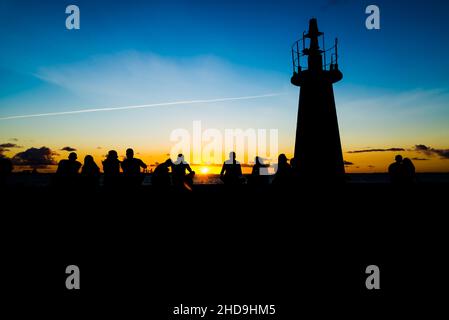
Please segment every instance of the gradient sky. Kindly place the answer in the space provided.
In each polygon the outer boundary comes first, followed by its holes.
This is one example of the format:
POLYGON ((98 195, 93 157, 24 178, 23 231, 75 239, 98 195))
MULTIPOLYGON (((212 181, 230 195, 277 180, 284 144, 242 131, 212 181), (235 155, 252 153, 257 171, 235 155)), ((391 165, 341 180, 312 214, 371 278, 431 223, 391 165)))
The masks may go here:
POLYGON ((135 1, 15 1, 1 0, 0 5, 0 118, 12 116, 97 108, 263 95, 275 93, 279 95, 254 99, 151 107, 139 109, 16 119, 0 119, 0 145, 4 145, 3 154, 8 157, 32 147, 47 146, 59 154, 56 159, 68 156, 61 148, 68 146, 77 149, 80 158, 93 153, 98 164, 108 149, 115 149, 123 156, 127 147, 133 147, 142 159, 149 163, 164 160, 174 143, 168 139, 173 129, 184 128, 191 131, 193 121, 200 120, 204 129, 279 129, 279 151, 293 155, 299 89, 289 84, 292 70, 290 47, 307 27, 310 17, 316 17, 329 45, 337 35, 339 39, 340 66, 345 78, 334 86, 344 158, 354 164, 347 167, 347 172, 383 172, 397 152, 380 150, 403 148, 402 154, 416 159, 415 164, 419 171, 449 171, 449 21, 449 3, 445 1, 358 1, 329 0, 308 2, 302 1, 135 1), (365 8, 370 4, 377 4, 381 11, 381 30, 366 30, 365 25, 365 8), (70 4, 78 5, 81 12, 81 30, 65 29, 65 7, 70 4), (375 152, 353 152, 371 149, 380 149, 375 152), (415 145, 427 145, 418 152, 415 145))

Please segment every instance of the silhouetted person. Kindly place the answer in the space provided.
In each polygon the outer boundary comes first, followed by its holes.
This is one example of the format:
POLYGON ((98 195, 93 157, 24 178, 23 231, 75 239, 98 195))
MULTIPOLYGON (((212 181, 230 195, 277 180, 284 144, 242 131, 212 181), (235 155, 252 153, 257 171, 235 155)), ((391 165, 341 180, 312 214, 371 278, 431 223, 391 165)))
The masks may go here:
POLYGON ((0 187, 4 186, 6 183, 7 179, 10 175, 11 174, 13 169, 13 165, 11 160, 7 158, 0 158, 0 187))
POLYGON ((291 184, 292 183, 293 173, 291 167, 285 154, 280 154, 278 157, 278 166, 272 184, 278 186, 287 186, 291 184))
POLYGON ((121 165, 126 183, 129 186, 138 186, 142 184, 144 177, 141 171, 141 168, 146 170, 147 166, 141 159, 134 158, 134 153, 133 149, 129 148, 126 151, 126 159, 122 161, 121 165))
POLYGON ((297 179, 299 175, 298 172, 298 160, 296 158, 292 158, 290 159, 290 163, 292 174, 292 178, 297 181, 296 179, 297 179))
POLYGON ((114 150, 110 150, 106 158, 102 163, 103 164, 104 180, 103 182, 106 187, 115 187, 119 185, 120 173, 120 162, 118 159, 118 155, 116 151, 114 150))
POLYGON ((389 165, 388 171, 390 178, 391 183, 395 184, 399 184, 403 182, 403 176, 402 163, 403 159, 401 155, 396 155, 395 158, 395 162, 389 165))
POLYGON ((178 157, 172 167, 173 173, 173 182, 174 186, 182 189, 186 189, 190 191, 192 190, 193 183, 193 179, 195 172, 191 168, 189 164, 184 160, 184 156, 182 154, 178 154, 178 157), (187 171, 190 173, 186 174, 186 172, 187 171))
POLYGON ((243 182, 243 176, 241 167, 240 163, 236 160, 236 153, 234 152, 230 152, 229 155, 229 159, 225 161, 222 167, 222 169, 220 173, 220 178, 225 184, 230 185, 235 185, 242 184, 243 182))
POLYGON ((84 187, 91 189, 95 189, 98 185, 98 183, 100 175, 100 170, 96 163, 94 161, 93 157, 90 155, 86 155, 84 159, 84 164, 82 168, 81 173, 82 180, 84 187))
POLYGON ((166 161, 158 165, 155 169, 152 175, 152 185, 156 187, 157 188, 168 188, 171 184, 171 180, 169 171, 170 169, 173 165, 173 163, 171 159, 167 159, 166 161))
POLYGON ((81 166, 81 164, 77 159, 77 155, 75 152, 71 152, 68 157, 68 159, 61 160, 58 165, 57 172, 59 174, 66 176, 76 176, 78 173, 81 166))
POLYGON ((258 185, 265 184, 267 181, 267 173, 265 169, 263 168, 268 168, 269 166, 270 165, 263 164, 260 159, 260 157, 256 156, 254 166, 252 167, 252 171, 251 176, 249 182, 254 185, 258 185))
POLYGON ((413 184, 415 181, 415 167, 412 162, 409 158, 404 158, 402 161, 402 166, 401 170, 403 183, 408 184, 413 184))
POLYGON ((61 160, 58 165, 57 169, 56 174, 58 181, 58 183, 67 186, 74 187, 78 181, 77 180, 79 171, 81 167, 81 163, 77 159, 77 155, 75 152, 71 152, 68 157, 68 159, 61 160))

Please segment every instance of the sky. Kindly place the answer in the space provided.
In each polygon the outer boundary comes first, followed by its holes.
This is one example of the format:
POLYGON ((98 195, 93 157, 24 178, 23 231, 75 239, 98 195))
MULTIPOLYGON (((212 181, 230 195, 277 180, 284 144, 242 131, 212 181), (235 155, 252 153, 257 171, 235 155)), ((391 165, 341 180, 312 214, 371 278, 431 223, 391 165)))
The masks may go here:
MULTIPOLYGON (((367 1, 345 0, 301 1, 234 0, 220 1, 92 1, 47 1, 1 0, 0 9, 0 156, 18 159, 17 164, 31 164, 41 159, 42 167, 53 164, 75 149, 80 160, 91 153, 99 164, 109 149, 116 149, 121 157, 129 146, 148 164, 164 161, 176 148, 176 142, 169 139, 181 131, 189 135, 193 152, 195 123, 201 122, 201 133, 205 133, 201 146, 206 148, 208 132, 225 136, 225 130, 265 130, 269 137, 270 129, 277 130, 277 155, 267 153, 265 158, 272 162, 281 151, 291 158, 294 148, 299 89, 291 84, 291 46, 307 28, 309 19, 315 16, 329 46, 337 36, 339 40, 339 66, 344 76, 334 87, 343 152, 347 172, 384 172, 397 153, 412 158, 419 172, 449 172, 449 166, 449 32, 449 4, 445 1, 367 1), (380 30, 367 30, 365 7, 375 3, 380 9, 380 30), (80 30, 68 30, 65 25, 67 15, 64 10, 72 3, 80 8, 80 30)), ((213 161, 205 156, 196 161, 200 165, 213 161)), ((245 151, 240 162, 251 162, 245 151)))

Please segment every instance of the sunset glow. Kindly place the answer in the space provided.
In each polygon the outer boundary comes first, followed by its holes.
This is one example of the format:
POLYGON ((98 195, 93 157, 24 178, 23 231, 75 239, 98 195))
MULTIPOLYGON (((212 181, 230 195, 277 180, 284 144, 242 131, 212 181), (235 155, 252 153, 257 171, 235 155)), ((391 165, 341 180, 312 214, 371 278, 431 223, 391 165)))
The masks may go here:
MULTIPOLYGON (((218 152, 209 147, 211 134, 225 135, 227 130, 278 130, 277 155, 257 154, 276 164, 278 153, 285 153, 290 160, 294 151, 299 90, 291 84, 291 44, 299 38, 310 17, 319 12, 320 26, 329 38, 339 37, 341 57, 338 64, 345 77, 334 85, 337 114, 346 172, 384 172, 397 153, 412 159, 418 172, 449 172, 449 91, 447 55, 449 44, 443 41, 449 30, 443 13, 448 11, 447 2, 432 3, 432 14, 424 14, 419 24, 404 24, 399 21, 415 21, 413 13, 424 10, 418 4, 410 3, 406 11, 396 2, 378 1, 385 13, 381 31, 367 31, 363 23, 363 10, 349 2, 330 11, 322 10, 322 4, 312 2, 258 3, 258 7, 242 3, 237 12, 233 4, 225 2, 205 4, 179 5, 183 10, 171 10, 174 4, 162 3, 154 8, 140 4, 109 3, 106 11, 99 1, 77 1, 82 11, 81 29, 70 31, 64 28, 64 13, 52 2, 27 2, 25 11, 21 1, 6 1, 7 10, 0 11, 2 47, 0 54, 0 155, 15 160, 15 171, 30 170, 28 157, 31 152, 47 152, 45 161, 34 166, 41 172, 53 172, 58 161, 67 157, 70 149, 77 152, 79 162, 89 153, 99 166, 109 150, 116 150, 122 160, 128 147, 134 148, 136 155, 152 168, 165 161, 177 142, 171 135, 180 129, 190 136, 192 150, 182 150, 189 162, 202 174, 218 173, 229 150, 224 146, 217 161, 212 159, 218 152), (416 46, 416 38, 422 35, 439 44, 440 50, 432 51, 432 60, 427 46, 416 46), (201 120, 203 137, 198 137, 191 125, 201 120), (196 161, 193 148, 200 143, 202 148, 200 161, 196 161), (9 19, 17 15, 24 19, 9 19), (40 23, 34 23, 37 15, 40 23)), ((254 156, 246 150, 236 154, 245 172, 250 172, 254 156)))

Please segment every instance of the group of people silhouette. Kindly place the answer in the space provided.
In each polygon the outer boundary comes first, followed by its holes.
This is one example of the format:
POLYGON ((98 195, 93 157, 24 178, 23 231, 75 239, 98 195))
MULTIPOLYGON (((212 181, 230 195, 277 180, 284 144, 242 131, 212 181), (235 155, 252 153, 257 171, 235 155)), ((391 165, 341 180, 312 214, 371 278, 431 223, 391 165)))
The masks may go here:
MULTIPOLYGON (((133 149, 129 148, 126 152, 126 157, 123 161, 119 160, 117 151, 111 149, 107 154, 106 159, 102 161, 103 169, 103 185, 110 188, 119 186, 136 187, 141 186, 144 179, 142 170, 148 167, 141 159, 135 158, 133 149)), ((100 169, 91 155, 86 155, 82 164, 78 161, 76 152, 70 152, 68 159, 60 160, 55 177, 55 184, 62 186, 72 186, 81 183, 88 188, 96 188, 99 184, 101 173, 100 169)), ((181 189, 192 190, 195 173, 185 159, 183 154, 178 154, 176 162, 168 159, 157 166, 152 174, 151 181, 152 185, 159 188, 167 188, 172 186, 181 189)), ((234 186, 248 183, 255 185, 268 184, 268 170, 264 171, 270 165, 264 164, 257 156, 249 179, 245 178, 242 172, 241 163, 237 161, 235 152, 230 152, 229 159, 224 162, 220 174, 220 178, 225 185, 234 186)), ((280 154, 278 160, 278 168, 273 179, 273 185, 286 185, 290 183, 293 177, 293 171, 285 154, 280 154)))
MULTIPOLYGON (((123 161, 119 160, 117 151, 111 149, 107 154, 106 159, 102 161, 103 171, 103 186, 111 188, 120 186, 135 187, 142 185, 144 178, 143 170, 148 167, 141 159, 135 158, 133 149, 129 148, 126 152, 126 157, 123 161)), ((86 155, 82 164, 78 161, 76 152, 71 152, 67 158, 59 162, 55 176, 55 184, 59 186, 73 186, 82 183, 85 188, 95 188, 99 185, 101 171, 91 155, 86 155)), ((185 160, 183 154, 178 154, 176 162, 169 159, 162 163, 157 165, 152 175, 151 180, 152 185, 159 188, 167 188, 172 186, 181 189, 192 190, 195 173, 185 160)), ((263 163, 261 157, 256 157, 253 165, 251 174, 247 178, 243 175, 241 166, 235 152, 230 152, 229 159, 224 162, 220 174, 220 178, 225 185, 230 186, 243 185, 241 184, 262 185, 269 184, 268 165, 263 163)), ((415 168, 410 159, 397 155, 394 162, 389 166, 388 171, 391 183, 400 185, 416 183, 415 168)), ((295 159, 288 160, 285 154, 279 154, 277 168, 272 180, 272 186, 289 186, 295 181, 295 159)), ((0 185, 4 185, 7 177, 12 172, 13 168, 11 160, 6 158, 0 158, 0 185)))
POLYGON ((404 158, 400 155, 396 155, 394 163, 390 164, 388 171, 390 178, 391 183, 396 184, 412 184, 416 181, 415 174, 415 167, 412 161, 408 158, 404 158))
MULTIPOLYGON (((123 185, 130 187, 135 187, 141 185, 144 178, 141 169, 146 169, 147 165, 142 160, 135 158, 133 149, 129 148, 126 151, 126 158, 122 161, 119 160, 117 151, 111 149, 107 154, 106 159, 102 162, 103 166, 104 177, 103 184, 108 187, 123 185), (122 169, 123 175, 119 174, 122 169)), ((100 174, 100 169, 91 155, 86 155, 84 159, 84 165, 77 161, 77 153, 71 152, 67 159, 61 160, 58 165, 55 178, 56 184, 66 186, 71 186, 80 182, 87 187, 94 188, 99 184, 100 174), (81 174, 79 172, 81 168, 81 174)))

